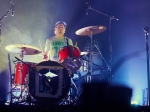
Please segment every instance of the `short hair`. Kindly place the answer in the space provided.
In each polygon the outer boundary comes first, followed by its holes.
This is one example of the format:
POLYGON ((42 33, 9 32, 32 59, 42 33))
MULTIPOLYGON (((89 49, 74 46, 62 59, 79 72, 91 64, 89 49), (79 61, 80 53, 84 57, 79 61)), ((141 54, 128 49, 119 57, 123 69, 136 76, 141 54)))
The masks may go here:
POLYGON ((66 22, 62 21, 59 21, 55 23, 55 27, 59 24, 63 24, 66 29, 67 25, 66 22))

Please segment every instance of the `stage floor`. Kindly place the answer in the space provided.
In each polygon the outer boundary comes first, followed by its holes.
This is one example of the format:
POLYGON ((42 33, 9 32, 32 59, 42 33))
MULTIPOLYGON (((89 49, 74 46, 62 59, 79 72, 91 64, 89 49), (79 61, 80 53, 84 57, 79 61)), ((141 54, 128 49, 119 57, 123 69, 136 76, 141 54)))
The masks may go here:
POLYGON ((94 109, 92 105, 90 109, 88 107, 88 110, 86 105, 81 106, 81 105, 76 106, 74 105, 48 105, 50 106, 42 105, 16 105, 15 104, 7 105, 1 104, 0 107, 1 110, 4 111, 45 111, 60 112, 81 112, 79 111, 85 112, 83 111, 93 112, 96 110, 101 110, 104 112, 109 112, 113 111, 118 112, 150 112, 150 108, 147 106, 137 106, 139 105, 134 106, 134 105, 127 109, 120 108, 119 105, 117 108, 117 106, 114 108, 110 107, 112 108, 106 107, 102 107, 102 110, 101 107, 100 106, 95 108, 94 109), (106 108, 105 110, 103 109, 106 108), (93 108, 93 111, 92 110, 93 108))

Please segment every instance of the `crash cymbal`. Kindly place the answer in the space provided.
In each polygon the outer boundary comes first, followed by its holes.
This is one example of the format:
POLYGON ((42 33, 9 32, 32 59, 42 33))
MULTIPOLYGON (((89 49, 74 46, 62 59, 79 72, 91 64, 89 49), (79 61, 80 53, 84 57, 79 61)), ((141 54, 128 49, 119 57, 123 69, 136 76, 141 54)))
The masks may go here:
POLYGON ((6 50, 13 53, 27 55, 35 55, 41 53, 41 50, 40 49, 33 46, 26 45, 20 44, 15 44, 13 45, 9 45, 5 47, 6 50))
POLYGON ((89 27, 85 27, 80 29, 75 32, 76 35, 83 36, 87 36, 91 35, 91 31, 92 33, 92 35, 104 32, 107 28, 104 26, 87 26, 89 27))

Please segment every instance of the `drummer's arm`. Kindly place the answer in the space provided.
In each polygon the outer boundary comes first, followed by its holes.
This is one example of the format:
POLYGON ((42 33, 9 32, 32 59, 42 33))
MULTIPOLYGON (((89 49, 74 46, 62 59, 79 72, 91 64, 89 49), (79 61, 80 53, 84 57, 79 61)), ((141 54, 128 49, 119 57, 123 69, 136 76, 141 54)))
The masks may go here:
POLYGON ((48 61, 49 57, 49 51, 46 51, 43 56, 43 60, 44 60, 48 61))
POLYGON ((43 54, 43 60, 44 60, 48 61, 49 57, 49 49, 50 51, 49 44, 49 40, 47 38, 46 42, 44 51, 45 51, 43 54))

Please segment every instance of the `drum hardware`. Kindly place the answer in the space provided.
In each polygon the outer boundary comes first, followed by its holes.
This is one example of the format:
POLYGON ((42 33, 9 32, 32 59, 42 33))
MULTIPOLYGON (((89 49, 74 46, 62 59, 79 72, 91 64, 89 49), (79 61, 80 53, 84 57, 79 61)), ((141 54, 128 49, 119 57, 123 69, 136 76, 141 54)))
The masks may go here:
POLYGON ((19 54, 21 59, 18 60, 20 60, 20 64, 18 64, 17 68, 18 66, 17 70, 20 77, 20 79, 15 79, 16 82, 16 80, 19 81, 15 84, 22 84, 20 85, 24 84, 24 78, 26 77, 22 76, 22 73, 24 75, 25 74, 26 76, 27 72, 26 70, 24 74, 23 68, 25 67, 25 70, 27 66, 26 65, 28 64, 25 63, 24 65, 22 62, 25 54, 26 55, 33 55, 41 53, 41 50, 33 46, 26 45, 22 44, 12 44, 14 45, 9 45, 5 47, 6 50, 13 53, 19 54))
POLYGON ((78 93, 77 95, 77 91, 79 91, 77 87, 72 78, 71 79, 71 86, 67 96, 61 101, 60 100, 59 105, 75 105, 77 102, 81 94, 81 90, 79 95, 78 93))
POLYGON ((80 54, 80 52, 79 48, 74 46, 68 45, 69 46, 65 46, 59 50, 58 54, 60 63, 65 67, 66 67, 68 71, 74 71, 79 69, 81 65, 81 62, 79 58, 80 54), (70 53, 71 51, 71 55, 70 53))
MULTIPOLYGON (((82 57, 81 55, 80 58, 82 60, 84 60, 89 63, 97 67, 95 70, 92 70, 92 73, 97 70, 103 70, 104 69, 103 66, 100 66, 94 63, 91 63, 91 61, 87 59, 82 57)), ((91 71, 87 72, 84 76, 82 76, 75 80, 75 82, 89 75, 90 75, 91 71)))
MULTIPOLYGON (((36 85, 32 88, 31 85, 33 85, 34 82, 34 85, 36 81, 33 81, 33 77, 32 79, 31 77, 33 76, 33 73, 32 73, 30 74, 29 75, 30 79, 28 80, 29 82, 27 89, 29 90, 28 92, 29 94, 26 99, 21 101, 22 102, 15 102, 17 103, 21 103, 25 102, 29 103, 30 101, 31 105, 33 103, 40 103, 44 104, 46 102, 46 104, 48 104, 52 102, 52 104, 57 102, 54 100, 53 102, 53 98, 48 98, 44 96, 46 95, 43 95, 43 98, 39 96, 38 98, 32 91, 33 89, 36 85), (34 99, 38 101, 34 102, 33 102, 31 97, 32 95, 34 99), (45 101, 46 99, 47 101, 45 101), (27 99, 28 98, 30 99, 27 99), (48 99, 50 100, 47 100, 48 99)), ((38 72, 39 74, 39 71, 41 75, 42 74, 42 76, 44 76, 46 76, 41 73, 42 72, 45 72, 46 68, 49 68, 45 66, 45 65, 49 65, 49 64, 53 66, 51 67, 58 65, 64 68, 64 69, 67 69, 62 66, 62 65, 56 62, 50 61, 46 61, 42 62, 38 64, 33 68, 31 69, 34 69, 29 71, 34 72, 38 72), (44 64, 44 67, 43 65, 44 64), (43 70, 45 71, 42 71, 43 70)), ((74 101, 78 99, 77 98, 71 99, 73 98, 69 96, 70 93, 69 88, 76 85, 74 85, 74 84, 70 86, 69 87, 70 83, 68 81, 64 83, 68 84, 66 85, 66 89, 65 91, 63 90, 62 92, 66 92, 65 94, 63 93, 62 97, 60 98, 56 98, 57 101, 58 99, 58 101, 64 98, 64 96, 66 96, 66 100, 63 101, 67 104, 72 103, 73 103, 72 101, 76 102, 74 101), (68 90, 67 92, 66 90, 68 89, 68 90), (67 95, 68 92, 68 97, 67 95)), ((64 74, 63 74, 65 77, 64 76, 65 80, 70 80, 70 77, 68 73, 67 75, 67 70, 65 70, 64 74)), ((16 56, 15 58, 19 61, 20 61, 24 64, 26 63, 24 62, 18 58, 16 56)), ((48 80, 45 80, 44 82, 46 81, 48 84, 48 80)), ((54 84, 55 86, 56 88, 56 84, 54 84)), ((34 80, 36 80, 36 79, 35 77, 34 80)), ((44 77, 46 78, 48 77, 44 77)))
MULTIPOLYGON (((13 94, 13 90, 16 90, 17 86, 16 85, 13 87, 11 87, 10 91, 4 96, 0 99, 3 100, 8 96, 6 95, 9 95, 10 93, 11 97, 12 98, 19 100, 20 97, 18 97, 13 94)), ((12 100, 8 103, 11 104, 13 103, 12 100)))
MULTIPOLYGON (((23 64, 24 52, 26 48, 24 47, 22 47, 20 51, 21 51, 20 55, 20 59, 21 58, 19 61, 18 58, 16 58, 19 62, 20 60, 20 64, 18 68, 17 70, 16 68, 17 73, 15 74, 14 83, 16 85, 20 85, 20 94, 19 98, 21 101, 22 102, 19 102, 19 99, 17 102, 15 103, 20 103, 25 102, 23 100, 23 93, 27 87, 27 80, 24 79, 28 76, 28 72, 27 69, 28 68, 24 69, 26 67, 28 67, 23 64), (20 76, 18 80, 17 74, 20 76), (23 89, 23 85, 25 85, 24 87, 23 89)), ((28 95, 28 90, 27 92, 27 97, 28 95)))
POLYGON ((29 85, 28 87, 29 83, 29 74, 28 70, 27 72, 27 67, 28 67, 30 72, 30 70, 36 70, 33 68, 34 67, 28 64, 22 60, 16 57, 15 57, 18 61, 19 62, 21 63, 22 67, 21 68, 22 70, 26 70, 24 73, 23 71, 22 74, 25 74, 26 71, 27 73, 28 71, 27 75, 26 73, 26 76, 23 77, 24 81, 22 84, 22 78, 21 81, 21 85, 20 83, 21 88, 21 92, 20 96, 22 100, 20 102, 19 100, 16 102, 14 103, 19 103, 17 104, 22 103, 24 102, 29 104, 30 106, 32 104, 32 100, 33 98, 29 92, 29 85), (22 99, 22 94, 25 90, 26 92, 26 98, 24 99, 22 99), (24 85, 24 89, 22 89, 22 85, 24 85), (22 68, 25 67, 26 67, 26 69, 22 68))
POLYGON ((107 63, 105 59, 102 55, 101 50, 100 52, 99 47, 95 44, 94 44, 96 48, 98 51, 98 52, 100 55, 103 61, 106 65, 107 66, 107 70, 110 70, 111 72, 111 69, 107 63))
MULTIPOLYGON (((108 33, 109 31, 109 37, 108 35, 109 41, 109 46, 110 60, 110 66, 108 67, 109 73, 109 83, 112 83, 112 78, 113 76, 111 72, 111 67, 112 59, 112 55, 113 51, 112 50, 111 37, 111 26, 112 20, 114 20, 118 21, 120 19, 113 17, 115 16, 111 16, 107 14, 106 14, 95 9, 90 6, 89 5, 89 9, 96 12, 96 13, 106 16, 109 20, 109 26, 108 31, 109 29, 108 33)), ((97 32, 98 31, 94 32, 97 33, 97 32)))
POLYGON ((70 85, 71 85, 71 81, 70 77, 66 68, 57 62, 53 61, 44 61, 34 66, 35 70, 31 71, 29 74, 29 91, 30 93, 33 97, 38 103, 46 104, 47 105, 56 104, 66 96, 69 91, 70 85), (55 74, 58 76, 52 77, 48 77, 44 76, 50 71, 50 72, 55 74), (47 80, 50 79, 50 81, 47 80))
MULTIPOLYGON (((45 66, 40 65, 43 63, 44 63, 52 65, 54 64, 55 67, 56 65, 59 66, 57 65, 64 67, 62 65, 56 62, 50 61, 44 61, 46 62, 42 62, 38 64, 33 68, 31 69, 34 69, 30 71, 35 72, 37 72, 41 74, 42 76, 43 78, 44 76, 44 82, 48 83, 51 82, 47 80, 50 78, 46 77, 47 76, 43 74, 46 74, 44 73, 46 69, 45 67, 47 67, 45 66), (41 69, 41 67, 44 67, 44 68, 41 69), (50 64, 51 63, 53 64, 50 64)), ((43 101, 43 99, 42 101, 40 97, 36 97, 35 94, 34 94, 30 91, 31 89, 28 91, 29 95, 28 97, 27 95, 28 99, 29 100, 22 101, 17 103, 26 102, 30 102, 30 103, 34 101, 31 101, 31 96, 35 96, 33 98, 37 99, 38 100, 37 103, 39 101, 43 103, 43 101)), ((48 97, 49 101, 46 101, 45 100, 48 98, 44 99, 44 101, 47 102, 47 103, 52 102, 50 101, 51 99, 52 98, 49 99, 48 97)), ((65 73, 66 76, 65 77, 67 76, 69 78, 70 77, 69 74, 67 74, 65 73)), ((19 58, 15 57, 17 60, 21 61, 19 58)), ((29 79, 29 81, 30 83, 32 79, 29 79)), ((63 94, 63 97, 67 95, 63 94)), ((64 99, 64 102, 69 101, 67 100, 65 101, 64 99)), ((54 101, 54 102, 52 100, 53 103, 57 103, 54 101)), ((28 85, 32 84, 31 82, 30 84, 26 84, 28 85)), ((22 61, 22 63, 26 63, 24 62, 22 61)), ((68 87, 70 84, 67 85, 67 86, 68 87)), ((64 71, 67 72, 67 71, 68 70, 64 71)), ((27 89, 29 89, 28 86, 27 89)), ((67 93, 69 91, 68 89, 67 93)), ((61 97, 60 101, 62 99, 61 97)), ((34 74, 29 74, 32 75, 34 74)), ((67 80, 69 80, 68 78, 67 80)), ((44 95, 43 97, 45 97, 44 95)))
POLYGON ((93 49, 92 51, 93 41, 93 35, 96 34, 101 33, 106 30, 106 27, 104 26, 91 26, 83 28, 82 28, 78 30, 75 32, 77 35, 84 36, 89 36, 90 38, 90 52, 89 50, 90 54, 89 56, 90 58, 90 66, 89 69, 90 67, 89 71, 90 73, 91 74, 87 75, 86 79, 87 78, 86 82, 89 83, 91 82, 92 74, 93 70, 92 69, 92 55, 93 49))
POLYGON ((59 59, 59 60, 63 66, 64 66, 70 71, 74 71, 80 68, 81 64, 80 60, 78 58, 80 55, 80 51, 78 47, 77 46, 77 42, 75 46, 69 45, 68 37, 67 39, 66 37, 66 42, 67 46, 65 46, 61 49, 60 50, 58 53, 59 59))
MULTIPOLYGON (((33 103, 41 103, 54 104, 63 99, 67 94, 68 93, 69 95, 69 89, 71 86, 70 75, 68 74, 68 70, 63 66, 60 64, 56 62, 50 61, 42 62, 33 67, 32 67, 27 63, 23 61, 23 56, 28 54, 29 52, 29 55, 34 55, 33 51, 34 49, 33 47, 29 46, 29 48, 27 48, 28 46, 25 47, 25 50, 21 50, 19 50, 24 48, 16 47, 21 45, 10 45, 5 48, 10 52, 17 53, 18 55, 20 51, 22 51, 22 53, 20 55, 20 59, 16 57, 15 58, 17 59, 18 63, 16 63, 16 68, 21 71, 23 71, 19 69, 25 69, 29 68, 30 69, 29 71, 30 73, 23 77, 26 77, 22 80, 24 80, 24 83, 21 79, 15 86, 21 85, 24 86, 21 90, 24 91, 26 91, 26 97, 24 97, 24 95, 21 99, 22 94, 22 92, 20 95, 18 99, 15 103, 29 103, 30 106, 33 103), (62 94, 61 96, 57 98, 45 97, 44 93, 42 98, 42 96, 37 96, 36 93, 37 95, 36 91, 32 91, 37 88, 35 84, 36 83, 35 78, 40 77, 42 77, 36 75, 37 73, 42 75, 46 80, 43 81, 47 83, 52 82, 52 81, 48 81, 49 78, 40 72, 42 72, 41 70, 49 68, 50 65, 50 69, 51 68, 55 67, 59 69, 60 67, 64 69, 63 70, 62 74, 64 78, 62 81, 64 82, 62 86, 62 94), (44 66, 42 65, 43 63, 44 65, 44 66), (19 100, 20 98, 21 100, 19 100), (43 67, 45 68, 42 68, 43 67), (33 101, 34 100, 36 101, 33 101)), ((55 87, 56 87, 55 81, 53 81, 55 87)), ((62 75, 59 75, 60 79, 61 78, 60 76, 62 75)), ((23 74, 24 75, 24 71, 23 74)))
MULTIPOLYGON (((23 98, 23 91, 24 93, 26 89, 29 89, 28 88, 27 79, 26 79, 28 76, 28 67, 31 67, 28 64, 23 62, 24 55, 33 55, 41 53, 41 50, 35 47, 27 45, 19 44, 15 44, 13 45, 9 45, 5 47, 6 50, 10 52, 15 53, 20 55, 20 59, 18 58, 15 59, 19 60, 17 64, 16 62, 17 67, 16 65, 16 72, 14 80, 14 86, 15 84, 14 89, 13 87, 10 93, 12 94, 12 90, 17 88, 17 86, 20 86, 20 92, 21 92, 19 97, 16 97, 11 95, 11 101, 12 103, 12 98, 15 98, 19 100, 16 103, 20 103, 19 102, 20 99, 22 103, 23 101, 24 103, 23 98)), ((29 100, 28 96, 29 94, 28 90, 27 90, 27 97, 29 100)))

